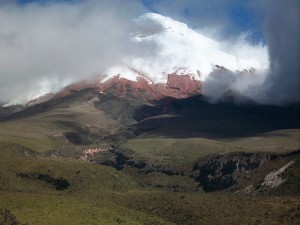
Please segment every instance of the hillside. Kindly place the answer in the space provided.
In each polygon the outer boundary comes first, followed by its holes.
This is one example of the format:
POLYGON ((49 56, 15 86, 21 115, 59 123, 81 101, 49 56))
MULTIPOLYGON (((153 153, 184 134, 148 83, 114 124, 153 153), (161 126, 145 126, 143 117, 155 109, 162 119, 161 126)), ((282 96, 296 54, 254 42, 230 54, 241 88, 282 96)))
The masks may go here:
POLYGON ((281 107, 254 105, 235 105, 227 101, 217 105, 209 103, 200 95, 185 99, 166 98, 154 101, 146 101, 129 92, 124 96, 115 95, 111 92, 101 93, 90 88, 75 92, 65 96, 20 109, 15 113, 11 112, 0 122, 1 186, 1 196, 0 207, 4 210, 0 215, 0 219, 16 216, 21 223, 38 224, 189 224, 220 224, 297 224, 299 220, 299 153, 300 145, 299 112, 297 106, 281 107), (276 177, 278 183, 281 178, 286 180, 275 189, 263 184, 264 178, 273 171, 277 171, 284 166, 288 167, 276 177), (254 210, 258 205, 262 206, 259 210, 254 210))

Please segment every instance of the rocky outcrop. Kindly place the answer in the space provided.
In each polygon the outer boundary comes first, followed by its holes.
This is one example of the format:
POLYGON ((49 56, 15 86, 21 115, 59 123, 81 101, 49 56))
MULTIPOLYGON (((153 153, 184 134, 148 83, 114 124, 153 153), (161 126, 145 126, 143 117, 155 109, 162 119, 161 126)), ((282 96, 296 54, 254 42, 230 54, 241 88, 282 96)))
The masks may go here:
POLYGON ((198 175, 195 175, 195 181, 200 183, 198 184, 202 186, 204 191, 209 192, 217 191, 226 189, 236 184, 242 180, 244 180, 248 178, 260 168, 264 164, 275 157, 269 154, 259 153, 238 153, 234 154, 230 154, 221 156, 217 155, 209 156, 202 159, 194 165, 193 173, 198 172, 198 175))
POLYGON ((87 161, 95 158, 95 155, 99 153, 104 153, 110 150, 112 148, 108 145, 104 145, 96 148, 88 148, 83 150, 82 154, 84 154, 79 158, 82 160, 87 161))
POLYGON ((103 93, 112 92, 117 95, 122 96, 132 95, 144 100, 157 100, 166 97, 182 98, 186 98, 192 95, 199 94, 201 93, 201 82, 195 79, 190 75, 178 75, 175 73, 168 75, 167 84, 162 84, 160 83, 156 84, 150 81, 146 78, 142 76, 139 76, 136 81, 128 80, 119 76, 116 76, 98 85, 98 89, 103 93))
POLYGON ((257 153, 232 153, 225 155, 213 155, 205 157, 195 164, 190 177, 195 179, 203 189, 206 192, 222 191, 222 190, 231 192, 251 194, 255 195, 260 194, 276 194, 286 193, 293 194, 298 190, 299 184, 297 170, 299 170, 299 156, 300 150, 285 154, 257 153))
POLYGON ((262 181, 255 185, 256 184, 251 184, 241 191, 248 194, 253 194, 255 195, 259 193, 265 193, 277 188, 285 182, 286 182, 288 178, 281 175, 287 170, 287 169, 295 163, 296 162, 292 160, 277 170, 271 172, 264 177, 263 181, 262 181))
POLYGON ((126 167, 134 168, 138 170, 138 173, 142 173, 146 174, 155 172, 162 173, 169 176, 184 176, 184 172, 175 170, 170 167, 157 164, 158 165, 151 164, 145 160, 139 160, 135 159, 133 154, 121 148, 117 148, 111 151, 111 153, 115 154, 109 159, 104 161, 100 161, 96 159, 94 161, 100 164, 113 167, 117 169, 118 170, 122 170, 126 167))
POLYGON ((285 165, 278 170, 273 172, 272 172, 266 176, 264 180, 259 186, 261 188, 267 188, 265 189, 271 188, 275 188, 277 187, 285 181, 286 180, 280 177, 280 175, 289 167, 293 164, 294 164, 294 161, 291 161, 285 165))
POLYGON ((185 75, 169 74, 168 76, 168 80, 166 86, 169 89, 173 89, 177 90, 178 94, 178 96, 188 96, 196 93, 200 93, 200 88, 201 84, 200 81, 196 80, 189 75, 185 75))

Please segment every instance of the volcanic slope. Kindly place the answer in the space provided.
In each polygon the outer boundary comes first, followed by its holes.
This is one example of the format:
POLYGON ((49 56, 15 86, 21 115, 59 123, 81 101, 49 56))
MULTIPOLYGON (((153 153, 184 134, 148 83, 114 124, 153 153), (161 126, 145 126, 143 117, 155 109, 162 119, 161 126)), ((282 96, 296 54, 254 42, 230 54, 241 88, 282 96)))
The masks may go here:
POLYGON ((0 220, 11 214, 23 223, 38 224, 188 224, 297 224, 299 220, 299 194, 297 190, 299 174, 299 154, 295 151, 299 149, 299 112, 296 106, 283 108, 267 106, 238 106, 228 103, 212 105, 199 96, 183 100, 168 98, 159 101, 145 102, 129 94, 121 97, 108 92, 100 94, 93 89, 85 89, 64 97, 38 104, 10 115, 0 122, 1 185, 0 220), (261 192, 262 188, 237 195, 229 194, 253 185, 259 185, 267 174, 291 161, 295 161, 283 175, 288 178, 276 193, 271 191, 261 192), (235 183, 226 182, 235 176, 240 177, 243 173, 234 169, 229 173, 219 167, 207 168, 205 163, 210 161, 212 165, 231 165, 236 159, 245 164, 246 171, 254 175, 243 179, 237 178, 235 183), (213 185, 206 180, 203 167, 208 172, 208 176, 214 173, 220 177, 212 177, 213 185), (262 164, 252 170, 247 167, 262 164), (212 194, 205 194, 209 191, 218 191, 212 194), (256 210, 257 204, 261 206, 260 210, 256 210))
MULTIPOLYGON (((164 16, 153 13, 147 13, 133 20, 131 33, 127 35, 129 44, 128 53, 121 62, 117 59, 116 64, 104 71, 99 70, 94 78, 89 77, 101 85, 112 79, 119 77, 119 85, 127 85, 128 81, 139 82, 145 86, 150 85, 159 86, 151 88, 156 96, 161 94, 176 97, 188 97, 189 94, 200 93, 199 86, 199 81, 204 81, 213 72, 219 69, 226 73, 230 71, 234 73, 258 76, 269 67, 267 47, 262 45, 248 46, 252 54, 244 54, 245 51, 240 52, 235 49, 228 49, 228 44, 224 46, 224 44, 210 38, 204 34, 194 30, 183 23, 164 16), (178 93, 174 93, 174 89, 181 89, 178 93), (144 78, 142 83, 140 77, 144 78), (125 83, 123 79, 128 79, 125 83)), ((6 106, 17 104, 26 104, 35 98, 35 101, 42 101, 48 99, 57 91, 57 84, 52 84, 49 80, 49 85, 41 84, 44 88, 28 90, 30 93, 23 93, 17 98, 5 103, 6 106)), ((72 86, 76 80, 67 82, 72 86)), ((6 110, 0 110, 0 115, 6 110)))
POLYGON ((103 80, 106 80, 118 74, 122 77, 131 80, 136 81, 137 77, 137 71, 146 76, 151 82, 158 83, 166 83, 168 74, 188 75, 192 77, 196 80, 205 80, 214 69, 215 65, 233 71, 240 71, 256 69, 257 70, 263 70, 268 68, 268 58, 266 48, 262 47, 255 50, 257 54, 254 58, 249 55, 242 57, 235 52, 229 51, 220 43, 194 30, 183 23, 164 16, 153 13, 147 13, 134 20, 131 42, 136 45, 141 49, 141 53, 134 57, 128 57, 124 60, 123 65, 117 65, 110 68, 106 73, 108 76, 103 80))

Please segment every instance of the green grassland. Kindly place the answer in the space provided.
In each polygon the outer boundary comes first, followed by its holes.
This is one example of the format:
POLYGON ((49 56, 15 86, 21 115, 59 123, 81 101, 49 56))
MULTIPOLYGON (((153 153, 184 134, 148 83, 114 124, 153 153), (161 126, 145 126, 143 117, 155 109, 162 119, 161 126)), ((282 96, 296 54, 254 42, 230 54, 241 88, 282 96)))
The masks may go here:
POLYGON ((219 140, 225 143, 238 148, 243 149, 247 151, 267 151, 271 152, 284 153, 294 151, 300 149, 300 129, 287 129, 285 130, 278 130, 259 134, 248 137, 240 138, 225 139, 219 140))
MULTIPOLYGON (((67 151, 80 151, 91 146, 76 145, 65 139, 62 133, 75 132, 87 134, 92 141, 99 139, 101 134, 112 133, 122 125, 88 102, 95 96, 88 97, 88 92, 85 97, 80 95, 44 105, 34 107, 22 112, 12 119, 0 122, 0 209, 7 209, 23 224, 53 225, 82 224, 142 224, 147 225, 158 224, 231 224, 300 224, 300 199, 299 195, 253 196, 238 194, 215 193, 209 194, 200 191, 193 179, 186 176, 168 176, 160 172, 144 174, 129 167, 119 171, 111 167, 83 161, 70 157, 47 158, 40 156, 24 156, 24 148, 37 153, 43 153, 50 150, 63 149, 67 151), (57 190, 52 184, 40 179, 35 179, 36 176, 20 177, 20 173, 32 175, 41 174, 56 179, 68 180, 70 186, 63 190, 57 190), (186 186, 190 188, 183 191, 157 187, 161 184, 168 186, 186 186)), ((300 149, 299 137, 300 129, 292 129, 292 122, 288 121, 288 125, 272 124, 272 120, 264 119, 251 114, 248 118, 242 113, 227 107, 220 116, 213 106, 206 104, 204 108, 195 112, 178 115, 162 115, 146 119, 135 125, 141 133, 136 137, 123 142, 121 148, 127 149, 136 161, 146 161, 147 164, 190 172, 194 164, 198 159, 210 154, 225 154, 233 152, 251 152, 256 151, 284 153, 300 149)), ((0 212, 0 225, 2 220, 0 212)))
POLYGON ((132 150, 136 158, 140 160, 145 160, 151 163, 159 163, 163 165, 172 165, 178 168, 185 165, 193 163, 200 158, 210 154, 225 154, 235 152, 258 152, 281 153, 287 153, 300 149, 300 129, 289 129, 263 133, 250 137, 218 139, 198 138, 186 138, 182 139, 166 138, 153 138, 153 135, 149 136, 143 135, 134 139, 131 139, 122 145, 124 148, 132 150))
MULTIPOLYGON (((136 161, 142 162, 146 162, 148 166, 148 170, 153 172, 140 173, 136 169, 126 168, 126 172, 149 185, 156 187, 171 189, 178 191, 182 190, 201 191, 194 179, 184 175, 188 174, 192 171, 195 164, 199 159, 212 154, 221 155, 232 153, 240 153, 261 152, 277 154, 284 154, 295 151, 300 149, 300 129, 292 129, 290 130, 282 130, 257 134, 251 137, 229 138, 218 139, 198 138, 183 138, 179 139, 171 138, 155 138, 151 135, 142 135, 136 138, 129 140, 121 146, 131 151, 136 161), (175 176, 171 176, 161 172, 163 170, 167 170, 183 175, 175 176)), ((278 168, 283 165, 277 164, 278 168)))
POLYGON ((116 224, 123 221, 129 224, 138 224, 140 214, 126 210, 115 202, 114 198, 130 190, 138 187, 138 185, 132 178, 125 174, 117 171, 112 168, 73 160, 61 159, 59 160, 40 158, 23 157, 18 151, 18 146, 14 145, 1 143, 1 161, 0 166, 1 176, 0 208, 5 208, 10 210, 20 220, 29 224, 116 224), (68 180, 71 185, 67 190, 62 191, 58 191, 50 185, 42 181, 20 178, 15 175, 20 172, 27 173, 37 173, 46 174, 56 178, 63 178, 68 180))
MULTIPOLYGON (((60 135, 62 132, 87 130, 96 133, 100 130, 108 132, 119 127, 118 123, 117 123, 103 113, 87 102, 77 102, 72 101, 58 105, 44 112, 43 111, 37 114, 30 114, 24 118, 5 121, 0 121, 0 141, 4 141, 21 145, 31 149, 37 152, 44 152, 48 150, 52 150, 58 147, 56 142, 55 137, 60 135)), ((63 144, 69 144, 68 142, 63 144)))
POLYGON ((179 193, 150 188, 146 187, 121 171, 117 171, 113 168, 69 159, 55 159, 24 157, 18 150, 18 146, 0 142, 0 149, 0 172, 1 187, 0 194, 0 208, 7 209, 23 223, 34 224, 143 224, 294 224, 299 223, 299 197, 253 197, 238 195, 188 193, 179 193), (62 191, 58 191, 50 185, 42 181, 20 178, 15 175, 20 172, 32 173, 36 172, 50 175, 56 178, 62 177, 70 182, 70 187, 62 191))

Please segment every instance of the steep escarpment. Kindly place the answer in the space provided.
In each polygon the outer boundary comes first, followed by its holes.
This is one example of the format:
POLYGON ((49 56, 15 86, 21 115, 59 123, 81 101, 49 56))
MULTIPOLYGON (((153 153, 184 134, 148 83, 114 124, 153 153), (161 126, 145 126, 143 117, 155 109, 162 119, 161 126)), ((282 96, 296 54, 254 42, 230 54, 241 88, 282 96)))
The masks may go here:
POLYGON ((242 153, 238 154, 231 154, 222 156, 218 155, 205 157, 195 164, 193 171, 197 171, 200 173, 195 177, 195 181, 199 183, 203 188, 207 192, 217 191, 226 189, 235 185, 242 180, 251 177, 258 169, 269 161, 276 157, 269 154, 259 153, 242 153))
POLYGON ((192 95, 199 94, 201 93, 201 82, 195 79, 192 75, 186 74, 179 75, 174 72, 173 74, 169 74, 166 83, 155 83, 145 77, 146 76, 138 75, 135 81, 129 80, 120 76, 120 75, 113 77, 98 85, 99 90, 104 93, 111 92, 119 96, 131 95, 147 101, 152 100, 157 100, 166 97, 182 98, 186 98, 192 95))
MULTIPOLYGON (((54 98, 49 101, 32 106, 7 118, 7 124, 16 119, 24 119, 24 127, 35 122, 37 127, 42 126, 34 136, 40 135, 46 126, 45 138, 50 144, 44 148, 40 154, 27 151, 33 146, 25 145, 28 149, 24 151, 24 155, 31 155, 35 157, 70 158, 113 167, 126 173, 144 183, 153 187, 165 188, 179 191, 232 192, 259 193, 264 187, 263 183, 268 174, 279 169, 294 159, 280 156, 280 152, 294 151, 298 143, 294 137, 299 126, 296 122, 299 114, 296 107, 277 107, 253 105, 240 106, 229 103, 224 103, 216 105, 207 102, 203 96, 197 95, 189 98, 179 99, 168 96, 158 100, 151 97, 151 88, 156 86, 144 79, 139 88, 130 85, 137 84, 124 79, 124 86, 113 80, 108 81, 110 85, 104 90, 99 86, 81 90, 70 89, 66 96, 54 98), (295 133, 287 131, 282 133, 272 132, 281 129, 296 129, 295 133), (255 140, 260 140, 261 150, 259 146, 252 150, 251 143, 258 144, 255 140), (273 148, 278 154, 271 154, 273 148), (282 148, 278 149, 278 143, 282 144, 282 148), (286 140, 292 140, 291 146, 286 140), (140 94, 144 94, 145 98, 141 98, 140 94), (150 87, 144 91, 144 87, 150 87)), ((185 93, 192 78, 191 76, 177 75, 170 75, 169 84, 163 87, 178 93, 185 93), (190 80, 183 83, 182 88, 178 85, 183 77, 190 80)), ((276 189, 288 183, 291 179, 282 178, 281 183, 276 189)), ((296 160, 286 171, 293 167, 298 165, 296 160)), ((292 180, 296 177, 295 173, 291 173, 292 180)), ((295 181, 289 184, 294 189, 295 181)), ((271 178, 276 180, 277 176, 270 175, 271 178)), ((115 77, 116 81, 124 78, 115 77)), ((34 150, 39 151, 33 144, 34 150)), ((279 176, 286 174, 282 172, 279 176)))
POLYGON ((123 149, 119 147, 112 147, 110 151, 98 153, 89 158, 90 161, 104 165, 115 167, 118 170, 122 170, 127 173, 150 186, 182 191, 227 192, 236 192, 256 195, 259 194, 272 194, 295 193, 290 190, 297 190, 299 183, 297 180, 298 175, 295 171, 299 170, 300 154, 299 150, 291 154, 279 154, 258 152, 254 153, 232 153, 221 155, 208 155, 199 159, 194 165, 191 163, 182 167, 172 164, 167 164, 164 162, 154 161, 147 157, 141 158, 134 152, 129 149, 123 149))
MULTIPOLYGON (((295 179, 295 174, 288 176, 286 171, 293 171, 298 166, 292 167, 296 160, 298 162, 300 158, 300 151, 295 151, 292 155, 288 154, 281 155, 268 153, 233 153, 226 155, 214 155, 205 157, 195 164, 192 175, 202 188, 204 191, 209 192, 227 190, 235 192, 241 192, 251 194, 257 194, 276 193, 276 189, 290 179, 295 179)), ((299 182, 293 182, 294 187, 290 189, 297 190, 297 186, 299 186, 299 182)), ((282 193, 286 190, 282 189, 282 193)))

